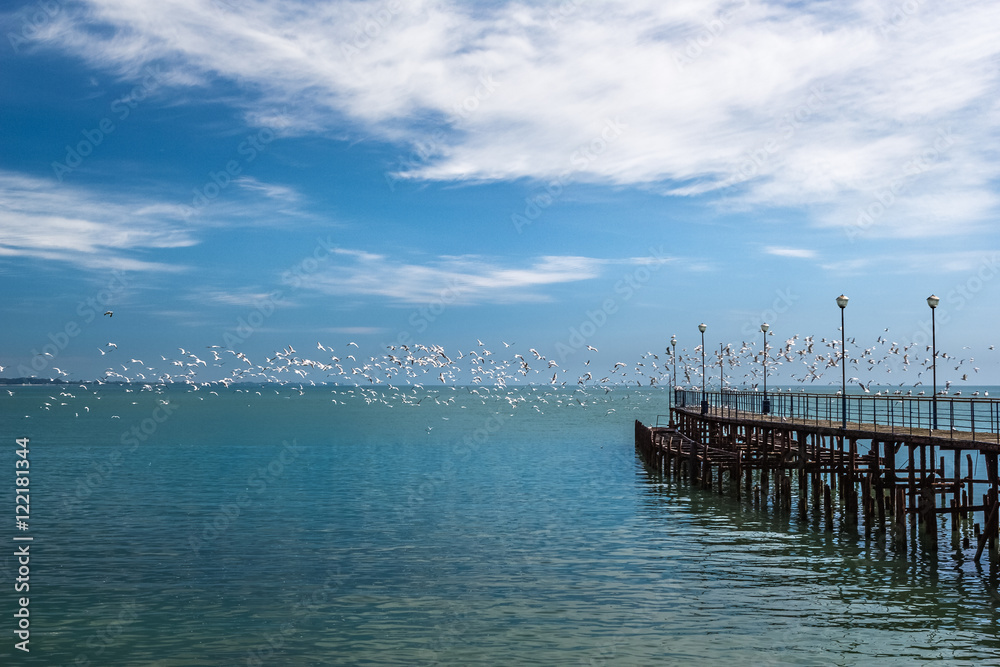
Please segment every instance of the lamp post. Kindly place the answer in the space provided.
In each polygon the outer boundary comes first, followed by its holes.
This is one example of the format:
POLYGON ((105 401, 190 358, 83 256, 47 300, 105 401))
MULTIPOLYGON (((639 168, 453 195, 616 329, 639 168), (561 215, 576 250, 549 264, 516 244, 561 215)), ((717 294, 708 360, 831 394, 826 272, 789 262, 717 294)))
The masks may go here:
POLYGON ((674 398, 674 404, 676 407, 676 393, 678 384, 676 380, 677 376, 676 361, 676 345, 677 341, 675 335, 673 335, 670 342, 671 348, 671 355, 673 359, 672 390, 674 398))
POLYGON ((769 326, 766 322, 761 325, 761 330, 763 333, 763 367, 764 373, 763 388, 764 394, 762 404, 762 414, 769 414, 770 410, 770 403, 767 394, 767 389, 766 385, 767 377, 767 348, 766 339, 769 326))
POLYGON ((724 368, 723 364, 724 350, 724 345, 720 342, 720 393, 724 391, 724 368))
POLYGON ((842 429, 846 430, 847 399, 846 396, 846 338, 844 326, 844 312, 850 298, 842 294, 835 299, 841 310, 842 350, 842 357, 841 361, 842 371, 842 429))
POLYGON ((698 328, 701 333, 702 367, 702 391, 701 414, 707 414, 708 410, 708 404, 706 390, 706 381, 707 379, 705 369, 705 349, 704 334, 707 328, 706 324, 703 323, 698 325, 698 328))
POLYGON ((932 407, 933 412, 932 423, 933 430, 937 430, 938 426, 937 409, 936 369, 936 345, 935 314, 936 308, 939 304, 940 300, 938 296, 932 295, 927 298, 927 302, 932 312, 932 370, 933 384, 932 407))

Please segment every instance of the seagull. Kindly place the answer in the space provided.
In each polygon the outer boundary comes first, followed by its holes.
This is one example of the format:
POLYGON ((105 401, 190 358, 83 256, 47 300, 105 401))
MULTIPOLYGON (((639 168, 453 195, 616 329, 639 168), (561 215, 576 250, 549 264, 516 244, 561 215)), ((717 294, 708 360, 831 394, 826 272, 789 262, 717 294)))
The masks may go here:
POLYGON ((587 345, 586 348, 587 349, 594 352, 598 352, 598 350, 594 347, 590 345, 587 345))
POLYGON ((109 317, 113 317, 113 311, 108 310, 103 313, 104 315, 109 317))

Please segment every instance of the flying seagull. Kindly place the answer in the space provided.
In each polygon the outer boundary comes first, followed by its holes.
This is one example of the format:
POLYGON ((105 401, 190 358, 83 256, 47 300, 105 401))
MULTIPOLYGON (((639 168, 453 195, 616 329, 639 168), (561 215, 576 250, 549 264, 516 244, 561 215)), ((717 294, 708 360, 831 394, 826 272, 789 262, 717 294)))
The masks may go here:
POLYGON ((109 311, 105 311, 104 314, 106 316, 113 317, 113 311, 107 310, 109 311))

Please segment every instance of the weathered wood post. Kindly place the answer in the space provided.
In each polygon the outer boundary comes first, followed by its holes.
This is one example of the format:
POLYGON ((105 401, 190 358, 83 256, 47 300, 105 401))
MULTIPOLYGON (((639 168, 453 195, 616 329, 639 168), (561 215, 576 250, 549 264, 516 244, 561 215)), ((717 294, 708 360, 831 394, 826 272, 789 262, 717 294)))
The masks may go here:
POLYGON ((825 523, 826 532, 832 532, 833 530, 832 491, 830 485, 826 484, 824 487, 824 501, 825 523))

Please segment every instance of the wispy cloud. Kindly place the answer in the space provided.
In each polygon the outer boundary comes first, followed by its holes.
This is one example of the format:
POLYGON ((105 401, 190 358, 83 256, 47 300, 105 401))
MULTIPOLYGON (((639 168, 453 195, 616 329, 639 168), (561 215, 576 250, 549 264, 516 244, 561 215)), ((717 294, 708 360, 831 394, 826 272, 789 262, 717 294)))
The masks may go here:
POLYGON ((408 177, 437 180, 554 179, 569 173, 574 180, 643 186, 672 195, 716 194, 750 206, 806 206, 820 225, 842 225, 905 173, 907 164, 930 148, 938 131, 953 131, 957 140, 909 183, 909 191, 865 233, 889 236, 924 236, 942 233, 941 216, 947 212, 950 233, 976 230, 999 206, 991 187, 1000 170, 981 137, 997 136, 1000 87, 994 69, 1000 46, 993 27, 1000 23, 1000 6, 992 0, 970 0, 960 3, 908 3, 901 20, 899 1, 824 3, 616 0, 561 4, 509 2, 488 9, 450 1, 310 3, 250 1, 229 12, 227 4, 177 0, 90 0, 84 20, 63 16, 44 32, 49 41, 127 77, 153 61, 171 72, 170 84, 202 91, 219 76, 246 84, 245 112, 249 121, 283 109, 288 133, 343 132, 345 123, 368 135, 431 147, 427 159, 406 168, 408 177), (627 128, 612 142, 603 136, 609 118, 627 128), (493 88, 488 98, 479 94, 486 76, 493 88))
POLYGON ((248 307, 254 307, 269 299, 273 299, 273 293, 265 291, 256 291, 251 288, 235 288, 230 290, 202 289, 194 290, 187 298, 202 304, 215 304, 229 306, 248 307))
POLYGON ((53 182, 0 171, 0 255, 30 257, 67 263, 93 269, 116 269, 134 271, 176 271, 184 268, 142 258, 148 250, 187 247, 198 242, 182 222, 183 207, 118 195, 113 202, 101 194, 53 182))
POLYGON ((299 200, 299 194, 295 189, 285 186, 274 184, 264 183, 252 177, 244 176, 235 180, 236 184, 245 190, 260 194, 270 199, 291 202, 295 202, 299 200))
POLYGON ((352 335, 370 335, 384 333, 387 329, 383 327, 357 326, 346 326, 344 327, 334 327, 319 329, 318 331, 325 333, 352 335))
POLYGON ((816 252, 809 249, 787 247, 773 246, 768 246, 763 250, 767 254, 784 257, 808 259, 816 257, 816 252))
POLYGON ((438 257, 422 263, 406 263, 394 258, 359 250, 339 249, 335 255, 337 262, 309 277, 307 287, 327 294, 383 297, 395 303, 416 304, 432 302, 445 298, 456 304, 540 302, 552 298, 538 289, 546 286, 582 281, 598 277, 607 261, 593 258, 572 256, 547 256, 536 258, 522 266, 507 266, 494 259, 471 255, 438 257))
POLYGON ((990 277, 995 276, 1000 270, 1000 250, 992 249, 987 245, 978 250, 970 251, 916 252, 906 251, 890 254, 875 254, 869 257, 849 259, 821 264, 824 270, 848 274, 865 272, 876 266, 880 274, 918 275, 927 272, 929 267, 942 274, 965 274, 974 275, 984 267, 988 270, 990 277))
POLYGON ((122 192, 121 188, 85 187, 0 170, 0 257, 30 257, 92 269, 116 269, 134 271, 184 271, 192 267, 165 261, 164 250, 194 246, 201 242, 201 233, 212 228, 231 228, 287 225, 291 221, 313 221, 312 217, 295 206, 299 198, 298 192, 290 187, 265 183, 251 178, 238 179, 238 190, 201 208, 194 208, 186 201, 172 202, 157 197, 163 193, 122 192))

